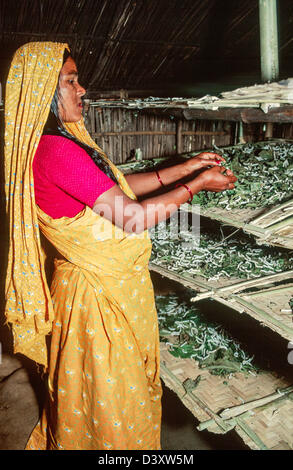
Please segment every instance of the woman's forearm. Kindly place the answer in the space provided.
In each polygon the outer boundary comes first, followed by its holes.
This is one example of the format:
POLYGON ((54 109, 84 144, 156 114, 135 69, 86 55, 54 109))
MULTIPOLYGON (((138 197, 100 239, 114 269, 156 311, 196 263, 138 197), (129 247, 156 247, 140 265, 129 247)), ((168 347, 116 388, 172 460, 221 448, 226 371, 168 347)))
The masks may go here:
MULTIPOLYGON (((140 205, 144 211, 143 220, 140 220, 140 230, 148 229, 162 221, 167 219, 183 204, 187 202, 192 197, 186 187, 180 185, 180 186, 164 194, 146 199, 141 201, 140 205)), ((193 195, 196 194, 202 190, 202 181, 201 176, 188 182, 187 186, 193 195)))
POLYGON ((122 192, 119 186, 115 186, 104 193, 98 198, 93 207, 94 211, 111 221, 115 225, 121 228, 126 232, 131 233, 140 233, 147 229, 152 227, 162 221, 167 219, 184 203, 188 201, 191 197, 190 191, 194 195, 203 189, 203 178, 200 176, 195 179, 188 182, 188 186, 189 190, 182 186, 173 189, 161 195, 146 198, 140 202, 130 199, 122 192))
POLYGON ((237 180, 231 170, 227 170, 223 167, 215 167, 205 171, 196 177, 188 181, 186 185, 181 184, 177 187, 160 195, 152 197, 147 197, 143 200, 139 202, 128 197, 121 189, 119 185, 115 185, 111 188, 100 195, 93 206, 93 211, 109 220, 116 226, 122 228, 125 232, 132 233, 139 233, 157 224, 161 221, 168 219, 181 205, 190 199, 201 190, 217 192, 234 188, 234 184, 237 180))
MULTIPOLYGON (((155 171, 150 172, 130 174, 131 175, 125 175, 126 180, 136 196, 142 196, 153 192, 163 187, 162 186, 159 180, 155 171)), ((188 172, 185 163, 181 163, 168 168, 164 168, 159 170, 159 175, 165 187, 187 176, 188 172)))

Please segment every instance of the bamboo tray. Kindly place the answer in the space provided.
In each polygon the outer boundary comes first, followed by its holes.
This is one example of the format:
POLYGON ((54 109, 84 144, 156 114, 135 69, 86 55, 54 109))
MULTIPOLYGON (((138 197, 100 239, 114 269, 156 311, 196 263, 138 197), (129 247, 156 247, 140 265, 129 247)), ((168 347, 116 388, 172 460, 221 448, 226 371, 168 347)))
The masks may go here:
POLYGON ((175 281, 181 284, 186 287, 190 288, 197 292, 202 293, 205 298, 205 296, 209 297, 216 292, 218 289, 243 282, 243 279, 233 278, 226 278, 222 277, 218 280, 207 280, 204 276, 191 275, 188 271, 177 273, 168 269, 168 267, 162 266, 150 261, 149 266, 149 270, 156 272, 164 277, 175 281))
POLYGON ((267 210, 263 208, 253 209, 236 209, 229 211, 219 208, 213 208, 205 209, 201 207, 184 204, 181 206, 180 210, 191 212, 216 220, 224 224, 236 227, 242 229, 243 231, 256 237, 258 244, 267 244, 281 247, 289 249, 293 249, 293 199, 267 210))
POLYGON ((289 311, 289 302, 293 295, 293 271, 288 271, 267 276, 255 279, 245 280, 222 278, 217 281, 208 281, 205 278, 198 276, 193 277, 187 273, 183 273, 177 274, 163 267, 150 263, 148 269, 177 282, 186 287, 193 289, 197 294, 190 300, 196 302, 206 298, 214 299, 240 313, 244 313, 249 315, 284 338, 293 342, 293 313, 289 311))
POLYGON ((250 293, 238 295, 232 295, 227 299, 216 295, 212 298, 241 313, 245 313, 250 315, 262 324, 274 331, 287 340, 293 342, 293 313, 288 311, 289 302, 292 297, 293 289, 293 283, 289 287, 277 288, 275 290, 271 289, 264 290, 258 293, 250 293))
POLYGON ((165 161, 171 160, 170 159, 170 157, 163 157, 159 158, 155 158, 146 160, 132 160, 116 166, 125 174, 125 175, 133 173, 137 171, 137 172, 148 171, 146 170, 152 171, 156 166, 165 161))
POLYGON ((191 412, 200 423, 197 427, 200 431, 206 429, 212 433, 223 434, 234 429, 247 446, 254 450, 278 450, 293 449, 293 385, 284 378, 268 372, 261 372, 256 375, 246 375, 237 373, 227 378, 209 374, 208 370, 198 368, 198 362, 192 359, 182 359, 176 358, 168 351, 168 347, 165 343, 161 343, 161 377, 167 387, 174 391, 183 403, 191 412), (193 388, 194 382, 200 374, 201 381, 193 388))

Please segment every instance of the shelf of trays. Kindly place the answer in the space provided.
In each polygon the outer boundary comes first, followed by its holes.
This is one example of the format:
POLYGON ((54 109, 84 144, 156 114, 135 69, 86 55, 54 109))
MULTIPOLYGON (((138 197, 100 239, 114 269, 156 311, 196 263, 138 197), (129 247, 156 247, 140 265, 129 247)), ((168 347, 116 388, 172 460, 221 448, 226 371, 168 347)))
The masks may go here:
POLYGON ((284 272, 254 280, 243 281, 241 282, 231 279, 225 279, 220 282, 212 282, 200 276, 191 276, 186 273, 177 274, 154 263, 149 263, 149 269, 167 278, 177 282, 185 287, 191 288, 195 294, 192 298, 193 303, 205 299, 214 299, 240 313, 246 313, 287 340, 293 341, 293 313, 289 306, 289 303, 293 295, 293 271, 284 272))
POLYGON ((227 286, 202 293, 193 297, 190 301, 197 302, 205 298, 211 298, 241 313, 246 313, 281 336, 289 341, 293 341, 293 312, 290 306, 290 302, 293 296, 293 271, 290 271, 265 277, 255 280, 251 280, 229 285, 227 286))
MULTIPOLYGON (((231 275, 222 270, 219 276, 205 276, 195 263, 192 267, 193 251, 188 252, 189 261, 184 265, 186 258, 177 251, 176 270, 172 264, 172 256, 168 256, 168 236, 165 240, 166 250, 162 257, 158 256, 152 257, 149 266, 151 270, 192 290, 193 294, 191 300, 194 304, 203 299, 212 299, 242 314, 246 314, 256 320, 260 326, 265 326, 286 340, 293 341, 292 307, 293 287, 293 257, 292 230, 293 200, 289 200, 267 207, 233 209, 210 207, 206 209, 200 208, 201 226, 207 220, 214 231, 222 234, 222 240, 230 239, 237 233, 247 235, 260 250, 266 250, 273 253, 280 248, 280 258, 288 256, 292 262, 275 272, 263 273, 253 276, 249 274, 243 280, 243 269, 246 263, 239 263, 239 272, 235 271, 231 275), (233 226, 237 230, 225 237, 223 231, 233 231, 233 226)), ((169 341, 161 343, 161 376, 165 384, 175 392, 184 404, 199 421, 198 429, 218 433, 225 433, 233 429, 251 449, 293 449, 292 417, 293 405, 293 384, 291 379, 263 369, 255 374, 251 373, 235 372, 226 377, 212 374, 208 368, 201 367, 199 362, 192 358, 176 358, 170 351, 170 346, 174 341, 174 336, 170 336, 169 341)), ((198 206, 182 205, 181 211, 199 213, 198 206)))
POLYGON ((293 450, 293 384, 289 379, 272 372, 260 371, 256 374, 233 373, 227 377, 212 374, 206 369, 200 368, 196 360, 189 358, 177 358, 170 353, 168 344, 161 342, 161 377, 167 387, 171 389, 191 412, 199 422, 197 429, 201 431, 206 430, 218 434, 224 434, 233 430, 239 435, 247 446, 254 450, 293 450))
POLYGON ((170 269, 151 263, 150 268, 162 275, 188 288, 183 290, 189 303, 178 295, 158 296, 168 298, 166 309, 157 298, 157 306, 161 340, 160 348, 161 362, 161 377, 165 385, 173 391, 199 422, 197 429, 219 434, 224 434, 232 431, 239 435, 246 445, 254 450, 293 449, 293 382, 291 373, 277 372, 266 367, 259 367, 258 363, 233 336, 228 330, 222 330, 221 323, 217 322, 217 301, 241 313, 246 313, 258 321, 261 328, 265 325, 282 337, 290 341, 293 337, 292 311, 290 304, 293 292, 293 270, 246 280, 222 278, 209 281, 202 276, 192 276, 186 272, 174 273, 170 269), (207 316, 197 306, 197 301, 207 298, 217 300, 213 304, 216 314, 207 316), (219 350, 223 351, 224 356, 217 356, 219 350))
POLYGON ((157 228, 150 230, 153 246, 153 250, 149 265, 149 269, 188 288, 192 289, 194 293, 192 301, 196 302, 203 299, 214 299, 241 313, 247 314, 289 341, 293 339, 293 313, 289 303, 293 295, 293 251, 282 248, 258 246, 250 237, 240 233, 236 239, 233 233, 224 238, 224 234, 210 237, 210 232, 201 231, 200 240, 190 243, 193 233, 185 240, 181 236, 174 242, 170 237, 169 226, 160 224, 157 228), (186 240, 190 241, 187 247, 182 243, 186 240))

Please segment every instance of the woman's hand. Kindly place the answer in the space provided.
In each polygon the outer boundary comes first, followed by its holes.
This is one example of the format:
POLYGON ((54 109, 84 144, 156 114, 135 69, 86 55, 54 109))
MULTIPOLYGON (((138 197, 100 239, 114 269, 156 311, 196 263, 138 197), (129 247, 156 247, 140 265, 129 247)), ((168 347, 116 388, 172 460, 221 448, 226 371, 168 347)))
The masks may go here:
POLYGON ((221 156, 215 153, 211 152, 202 152, 196 156, 186 161, 185 164, 187 171, 188 174, 193 173, 193 172, 209 166, 218 166, 223 162, 225 162, 225 159, 221 156))
POLYGON ((218 192, 230 189, 234 189, 235 185, 234 184, 237 180, 237 179, 231 170, 227 170, 223 167, 216 167, 203 171, 198 177, 201 181, 202 190, 210 191, 214 192, 218 192))

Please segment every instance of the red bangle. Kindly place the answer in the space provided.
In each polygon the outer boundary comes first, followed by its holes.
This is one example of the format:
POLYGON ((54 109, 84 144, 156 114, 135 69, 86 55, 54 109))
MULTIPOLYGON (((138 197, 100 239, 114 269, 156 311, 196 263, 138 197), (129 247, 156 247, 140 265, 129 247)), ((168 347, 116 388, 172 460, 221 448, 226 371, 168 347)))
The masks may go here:
POLYGON ((191 205, 194 196, 191 190, 187 185, 183 184, 178 184, 174 187, 176 188, 180 186, 182 186, 188 191, 190 195, 190 199, 188 201, 191 205))
POLYGON ((164 187, 166 186, 164 185, 158 172, 158 171, 155 170, 156 175, 159 181, 163 188, 164 187))

